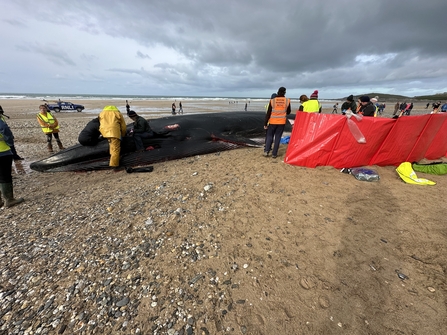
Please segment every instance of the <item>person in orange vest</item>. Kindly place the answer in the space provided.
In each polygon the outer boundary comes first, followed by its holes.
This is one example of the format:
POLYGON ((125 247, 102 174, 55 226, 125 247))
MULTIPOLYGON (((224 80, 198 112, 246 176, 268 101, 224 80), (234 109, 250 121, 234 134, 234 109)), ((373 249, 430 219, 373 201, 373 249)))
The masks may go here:
POLYGON ((47 138, 47 146, 48 152, 53 153, 52 139, 53 135, 55 139, 60 150, 66 149, 63 146, 61 141, 59 137, 59 125, 57 119, 49 111, 45 105, 40 105, 39 107, 40 111, 37 115, 37 119, 40 125, 42 130, 47 138))
POLYGON ((278 151, 281 138, 287 121, 287 117, 291 112, 290 99, 285 97, 286 91, 286 87, 279 87, 276 97, 270 100, 265 119, 264 127, 267 131, 266 139, 266 143, 263 156, 267 157, 271 149, 274 140, 274 144, 272 154, 272 158, 277 158, 278 151))
POLYGON ((109 144, 109 149, 110 157, 109 166, 111 167, 118 168, 120 159, 121 140, 126 134, 127 129, 124 117, 116 106, 106 106, 103 110, 99 115, 99 120, 100 126, 99 130, 102 136, 108 140, 109 144))

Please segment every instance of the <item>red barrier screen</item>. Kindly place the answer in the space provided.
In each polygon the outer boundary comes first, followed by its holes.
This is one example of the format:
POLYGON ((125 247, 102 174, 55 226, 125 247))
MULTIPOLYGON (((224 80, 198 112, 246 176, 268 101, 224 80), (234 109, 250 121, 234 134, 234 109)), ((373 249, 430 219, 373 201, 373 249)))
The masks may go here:
POLYGON ((429 114, 417 116, 406 116, 396 119, 376 117, 364 117, 361 121, 351 118, 365 137, 366 143, 362 144, 357 142, 347 124, 347 118, 341 115, 297 112, 289 144, 286 153, 285 162, 289 164, 314 168, 318 166, 332 166, 336 168, 353 167, 375 165, 383 166, 392 165, 398 166, 400 163, 418 161, 424 158, 432 160, 447 156, 447 113, 429 114))

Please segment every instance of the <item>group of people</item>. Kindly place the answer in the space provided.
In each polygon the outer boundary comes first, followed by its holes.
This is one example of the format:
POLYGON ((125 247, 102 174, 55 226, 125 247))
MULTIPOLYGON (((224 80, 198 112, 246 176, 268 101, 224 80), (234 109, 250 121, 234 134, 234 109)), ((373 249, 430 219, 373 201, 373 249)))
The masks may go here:
POLYGON ((133 138, 137 152, 144 152, 145 149, 143 141, 154 136, 154 133, 151 128, 148 121, 144 118, 138 115, 135 111, 131 110, 129 105, 126 100, 127 116, 134 122, 128 133, 124 117, 116 106, 106 106, 100 113, 98 117, 90 121, 80 133, 78 139, 79 143, 85 146, 92 146, 97 144, 100 140, 107 139, 109 146, 110 159, 109 166, 115 168, 119 168, 122 138, 126 136, 133 138))
MULTIPOLYGON (((280 87, 277 93, 272 94, 270 101, 268 105, 264 123, 264 128, 266 131, 266 137, 263 155, 267 158, 272 150, 271 158, 277 158, 278 154, 279 146, 284 129, 287 121, 287 117, 291 112, 290 99, 286 98, 286 87, 280 87)), ((385 108, 385 104, 378 104, 378 97, 371 98, 365 95, 358 98, 356 103, 353 95, 349 95, 343 103, 341 109, 343 115, 349 112, 356 114, 360 114, 366 117, 375 117, 381 108, 385 108)), ((309 113, 321 113, 322 106, 318 99, 318 90, 316 90, 310 95, 310 99, 307 95, 300 95, 300 104, 298 111, 309 113)), ((338 102, 333 108, 333 113, 338 113, 338 102)))
MULTIPOLYGON (((121 149, 121 141, 124 136, 133 137, 137 153, 145 150, 143 140, 154 136, 154 133, 150 127, 148 121, 139 115, 126 104, 127 114, 129 118, 133 121, 133 126, 128 133, 124 117, 116 106, 106 106, 100 113, 98 117, 90 121, 80 133, 78 139, 81 145, 91 146, 95 145, 100 141, 104 139, 108 139, 110 157, 109 166, 116 168, 119 167, 121 149)), ((8 208, 24 202, 24 198, 14 198, 13 192, 12 173, 12 161, 24 159, 18 155, 14 145, 14 137, 6 121, 7 117, 0 105, 0 207, 4 206, 8 208)), ((55 116, 49 111, 45 105, 40 105, 37 120, 47 140, 47 148, 50 153, 53 153, 52 139, 54 137, 60 150, 65 149, 59 137, 59 123, 55 116)))
MULTIPOLYGON (((176 111, 176 105, 174 101, 171 106, 171 111, 172 115, 176 115, 177 114, 176 111)), ((178 114, 183 114, 183 108, 181 100, 179 103, 179 109, 178 114)))
POLYGON ((400 115, 398 116, 406 115, 410 115, 412 110, 414 106, 413 102, 409 103, 405 102, 399 103, 401 102, 397 102, 394 107, 393 116, 400 115))

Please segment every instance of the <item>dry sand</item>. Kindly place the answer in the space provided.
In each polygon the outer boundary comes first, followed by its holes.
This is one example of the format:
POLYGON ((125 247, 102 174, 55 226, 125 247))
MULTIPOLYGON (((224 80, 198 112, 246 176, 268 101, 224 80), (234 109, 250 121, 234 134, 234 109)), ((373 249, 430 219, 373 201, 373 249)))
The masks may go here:
MULTIPOLYGON (((47 156, 45 138, 35 119, 39 100, 1 100, 19 152, 26 160, 13 168, 15 195, 27 199, 23 205, 0 211, 0 334, 7 334, 330 334, 444 334, 447 327, 446 196, 447 176, 419 175, 437 182, 436 187, 403 184, 392 167, 374 167, 380 175, 380 182, 362 182, 331 167, 311 169, 284 164, 282 160, 262 157, 262 149, 241 149, 157 164, 152 173, 133 174, 105 171, 82 173, 39 173, 28 170, 29 163, 47 156)), ((66 147, 75 144, 80 130, 94 115, 91 111, 112 103, 122 108, 125 102, 107 101, 74 101, 86 105, 86 113, 64 112, 56 114, 61 124, 61 139, 66 147)), ((159 109, 169 113, 171 102, 140 101, 132 104, 137 112, 146 108, 149 118, 159 109)), ((228 107, 228 102, 209 102, 193 109, 202 112, 228 108, 243 110, 243 104, 228 107)), ((427 112, 422 104, 415 107, 415 114, 427 112)), ((192 112, 192 107, 184 103, 185 113, 192 112)), ((385 115, 393 113, 390 102, 385 115)), ((286 146, 281 146, 280 157, 284 156, 286 146)))

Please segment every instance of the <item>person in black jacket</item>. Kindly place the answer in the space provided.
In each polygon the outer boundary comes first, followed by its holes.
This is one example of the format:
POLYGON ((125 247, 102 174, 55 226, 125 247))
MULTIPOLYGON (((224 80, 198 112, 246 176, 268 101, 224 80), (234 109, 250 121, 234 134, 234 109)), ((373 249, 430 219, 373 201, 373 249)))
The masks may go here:
POLYGON ((355 104, 353 95, 349 95, 344 103, 342 104, 341 109, 343 115, 345 115, 347 110, 349 110, 353 112, 351 113, 356 113, 357 107, 356 102, 355 104))
POLYGON ((136 151, 141 152, 145 150, 143 143, 143 139, 147 139, 154 136, 153 132, 149 125, 148 121, 142 117, 136 114, 136 112, 132 110, 128 111, 128 115, 133 121, 133 129, 131 130, 131 134, 134 138, 136 149, 136 151))
POLYGON ((98 117, 87 123, 87 124, 84 129, 83 129, 79 135, 78 140, 81 145, 86 146, 93 146, 97 144, 102 138, 101 134, 99 130, 100 124, 99 119, 98 117))
POLYGON ((371 102, 369 97, 367 96, 362 96, 360 99, 361 106, 359 111, 358 113, 364 115, 362 116, 374 117, 374 115, 376 108, 372 102, 371 102))

